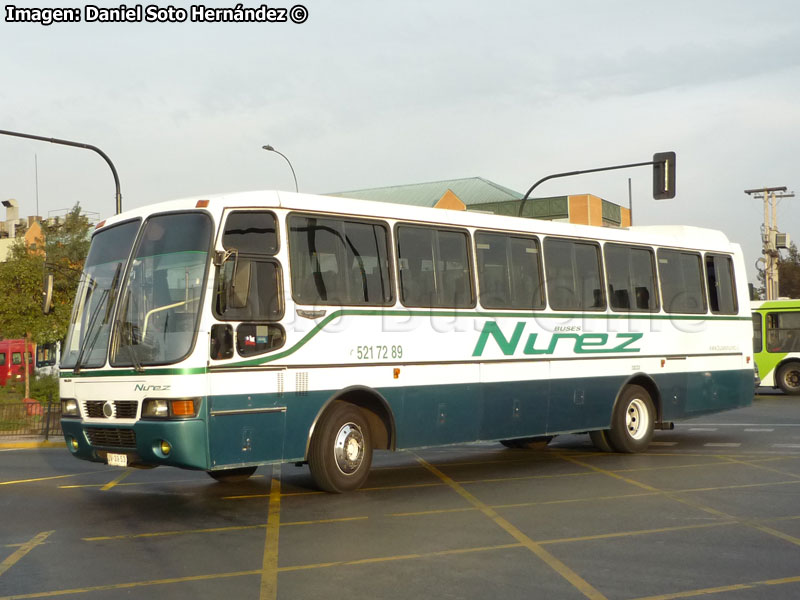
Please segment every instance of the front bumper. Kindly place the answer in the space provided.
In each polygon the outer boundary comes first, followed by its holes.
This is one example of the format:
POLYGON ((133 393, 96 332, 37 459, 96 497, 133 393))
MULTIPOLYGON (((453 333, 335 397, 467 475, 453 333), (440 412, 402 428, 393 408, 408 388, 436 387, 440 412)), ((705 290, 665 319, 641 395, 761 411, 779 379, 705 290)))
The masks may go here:
POLYGON ((209 454, 205 423, 197 418, 177 421, 138 421, 134 424, 109 426, 104 424, 88 423, 80 419, 62 418, 61 423, 68 449, 77 458, 89 461, 107 463, 107 453, 127 454, 130 466, 154 466, 165 465, 191 469, 209 470, 209 454), (172 448, 166 456, 161 449, 163 441, 167 441, 172 448), (73 445, 72 440, 77 440, 77 448, 73 445))

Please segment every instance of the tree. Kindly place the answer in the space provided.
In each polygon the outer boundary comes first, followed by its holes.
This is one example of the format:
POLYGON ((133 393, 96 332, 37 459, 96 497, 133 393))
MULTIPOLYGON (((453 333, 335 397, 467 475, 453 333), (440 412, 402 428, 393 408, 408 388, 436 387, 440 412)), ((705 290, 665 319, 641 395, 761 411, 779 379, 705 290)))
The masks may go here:
MULTIPOLYGON (((778 258, 778 271, 779 297, 800 298, 800 252, 795 244, 791 243, 787 253, 780 254, 778 258)), ((765 273, 763 267, 759 267, 757 275, 760 285, 757 289, 761 297, 765 297, 765 273)))
POLYGON ((779 258, 778 266, 779 278, 779 294, 781 297, 800 298, 800 252, 795 244, 791 243, 788 254, 779 258))
MULTIPOLYGON (((45 319, 41 309, 42 286, 44 259, 42 255, 29 251, 21 237, 12 247, 10 259, 0 265, 0 289, 3 293, 0 302, 0 336, 13 339, 22 338, 27 342, 51 341, 52 324, 45 319)), ((29 397, 29 358, 27 348, 24 354, 25 397, 29 397)))
MULTIPOLYGON (((59 341, 65 337, 74 298, 85 258, 88 252, 91 225, 77 204, 63 221, 45 228, 44 253, 39 245, 26 246, 22 237, 13 245, 8 260, 0 265, 0 338, 22 338, 37 344, 59 341), (54 273, 53 309, 49 315, 42 314, 42 295, 44 274, 47 269, 54 273)), ((25 396, 29 396, 28 367, 26 352, 25 385, 25 396)))
POLYGON ((45 234, 46 271, 54 275, 53 293, 53 306, 51 314, 52 336, 44 340, 46 343, 64 339, 68 327, 71 310, 85 259, 88 253, 92 226, 87 217, 82 214, 80 205, 76 204, 64 218, 46 227, 45 234))

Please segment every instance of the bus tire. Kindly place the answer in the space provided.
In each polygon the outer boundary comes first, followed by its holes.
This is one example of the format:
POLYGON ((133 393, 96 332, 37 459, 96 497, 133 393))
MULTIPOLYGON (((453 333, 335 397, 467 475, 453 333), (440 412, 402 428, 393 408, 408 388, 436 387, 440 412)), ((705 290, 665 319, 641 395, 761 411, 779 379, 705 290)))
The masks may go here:
POLYGON ((596 430, 589 433, 592 444, 599 450, 603 452, 614 452, 609 439, 609 430, 596 430))
POLYGON ((655 412, 654 404, 648 392, 643 387, 636 385, 631 385, 624 388, 615 405, 612 416, 611 427, 608 433, 608 439, 612 448, 617 452, 624 453, 634 453, 646 450, 652 438, 654 430, 655 412))
POLYGON ((252 467, 245 467, 212 471, 207 471, 208 475, 217 481, 223 483, 235 483, 247 480, 258 468, 254 466, 252 467))
POLYGON ((785 393, 789 395, 796 395, 800 394, 800 363, 796 362, 789 362, 782 365, 777 372, 777 379, 778 387, 785 393))
POLYGON ((355 490, 361 487, 368 476, 373 452, 371 435, 367 420, 359 408, 351 404, 337 401, 332 403, 322 416, 315 428, 309 447, 308 462, 312 477, 318 488, 326 492, 339 493, 355 490))

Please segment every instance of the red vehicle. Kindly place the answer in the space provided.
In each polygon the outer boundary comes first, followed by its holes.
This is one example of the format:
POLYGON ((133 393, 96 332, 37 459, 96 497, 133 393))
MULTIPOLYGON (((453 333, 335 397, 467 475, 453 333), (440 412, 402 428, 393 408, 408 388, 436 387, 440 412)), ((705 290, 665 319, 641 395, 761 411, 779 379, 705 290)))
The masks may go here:
MULTIPOLYGON (((25 358, 23 354, 26 342, 22 339, 13 339, 11 340, 0 340, 0 386, 5 386, 8 381, 24 381, 25 358)), ((34 344, 28 342, 27 347, 28 356, 27 360, 29 376, 32 376, 34 372, 34 344)))

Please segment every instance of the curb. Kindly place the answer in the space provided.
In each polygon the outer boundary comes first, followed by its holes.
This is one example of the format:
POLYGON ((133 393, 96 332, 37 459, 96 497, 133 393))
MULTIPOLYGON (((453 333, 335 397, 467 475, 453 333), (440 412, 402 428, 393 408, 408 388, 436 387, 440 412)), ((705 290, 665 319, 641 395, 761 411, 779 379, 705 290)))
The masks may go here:
POLYGON ((47 448, 65 448, 67 444, 63 441, 21 441, 17 442, 0 442, 0 449, 24 449, 47 448))

